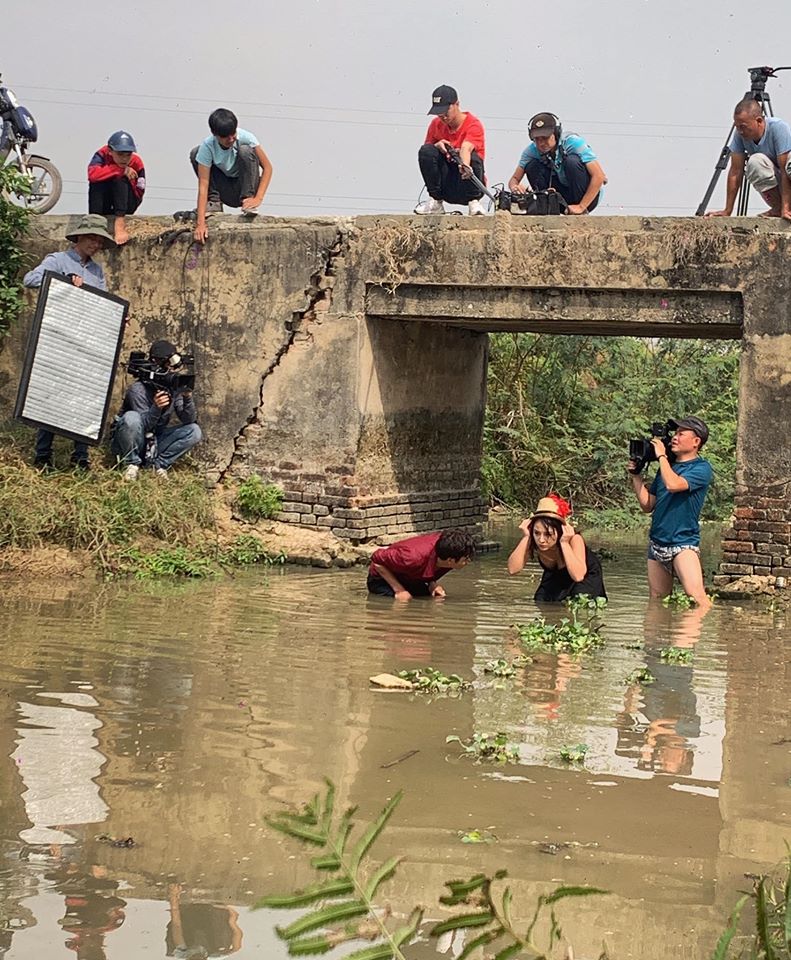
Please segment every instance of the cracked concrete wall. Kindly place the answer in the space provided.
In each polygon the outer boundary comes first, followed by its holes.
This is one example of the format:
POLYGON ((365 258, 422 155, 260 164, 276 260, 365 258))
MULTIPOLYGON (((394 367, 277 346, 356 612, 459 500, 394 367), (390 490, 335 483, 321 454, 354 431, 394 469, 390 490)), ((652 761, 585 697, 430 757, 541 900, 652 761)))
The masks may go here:
MULTIPOLYGON (((454 495, 465 518, 474 514, 485 389, 486 336, 481 329, 532 329, 634 334, 644 332, 742 334, 743 351, 738 437, 737 510, 765 511, 763 516, 737 518, 748 526, 733 530, 749 545, 749 562, 738 562, 729 550, 734 572, 788 566, 791 476, 791 340, 789 330, 791 233, 771 221, 619 218, 530 218, 499 214, 485 218, 366 217, 346 220, 213 219, 209 245, 197 251, 188 231, 166 244, 174 225, 166 220, 134 218, 134 237, 124 249, 103 255, 111 288, 130 298, 133 312, 124 352, 162 336, 195 349, 198 367, 197 398, 207 441, 197 448, 211 479, 257 472, 281 483, 292 498, 288 519, 346 529, 358 540, 374 530, 442 520, 437 503, 454 495), (380 317, 370 305, 403 284, 411 304, 380 317), (506 288, 556 289, 554 299, 570 308, 542 314, 543 295, 502 295, 506 288), (456 327, 472 298, 482 321, 477 330, 456 327), (374 522, 374 511, 407 508, 415 515, 374 522), (749 541, 752 523, 779 524, 749 541), (606 301, 597 291, 624 291, 606 301), (437 285, 445 302, 437 318, 437 285)), ((0 355, 0 415, 10 412, 24 343, 24 323, 8 337, 0 355)), ((39 218, 29 247, 38 260, 65 231, 66 218, 39 218)))

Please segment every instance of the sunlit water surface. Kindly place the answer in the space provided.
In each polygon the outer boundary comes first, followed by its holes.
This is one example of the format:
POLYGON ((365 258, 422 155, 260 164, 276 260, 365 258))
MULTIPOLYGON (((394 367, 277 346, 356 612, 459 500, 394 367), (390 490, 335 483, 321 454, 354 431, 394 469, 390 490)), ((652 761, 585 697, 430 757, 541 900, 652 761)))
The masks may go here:
MULTIPOLYGON (((407 859, 384 893, 396 914, 421 901, 432 919, 447 915, 436 903, 446 879, 507 867, 518 917, 526 917, 537 895, 561 883, 597 885, 613 892, 560 910, 577 956, 597 956, 604 941, 613 958, 707 957, 748 873, 764 869, 779 860, 791 835, 791 733, 788 722, 791 640, 782 614, 757 605, 717 604, 709 616, 647 604, 642 549, 622 547, 604 569, 611 601, 603 616, 607 646, 589 657, 539 655, 513 679, 495 680, 483 670, 487 661, 520 653, 510 624, 535 618, 535 573, 509 578, 503 567, 514 532, 500 528, 503 550, 446 577, 447 601, 415 600, 406 605, 366 596, 364 569, 330 572, 291 568, 181 586, 6 585, 0 620, 0 956, 9 960, 198 957, 281 958, 287 955, 273 929, 292 914, 250 909, 259 895, 297 888, 311 878, 300 849, 265 826, 264 816, 311 797, 327 775, 338 785, 339 807, 356 803, 361 818, 373 816, 398 788, 405 796, 375 851, 380 859, 399 852, 407 859), (475 688, 461 697, 430 699, 372 689, 370 675, 428 665, 475 680, 475 688), (503 731, 520 752, 518 764, 475 764, 445 738, 503 731), (663 663, 658 652, 670 644, 693 649, 692 665, 663 663), (585 765, 564 764, 560 749, 585 743, 585 765), (647 687, 625 682, 634 669, 647 666, 657 680, 647 687), (462 844, 460 834, 473 829, 489 832, 490 844, 462 844), (114 848, 101 836, 134 839, 134 847, 114 848)), ((453 957, 461 943, 425 940, 412 948, 413 957, 453 957)))

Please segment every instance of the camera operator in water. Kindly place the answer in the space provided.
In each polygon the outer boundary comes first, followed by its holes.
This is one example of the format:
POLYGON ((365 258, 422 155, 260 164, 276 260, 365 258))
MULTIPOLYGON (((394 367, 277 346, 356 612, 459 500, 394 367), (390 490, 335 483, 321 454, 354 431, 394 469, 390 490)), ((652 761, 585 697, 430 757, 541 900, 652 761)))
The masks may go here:
POLYGON ((710 212, 707 216, 731 216, 745 174, 749 184, 759 192, 770 208, 761 215, 768 217, 780 217, 791 221, 791 127, 784 121, 778 118, 764 116, 761 105, 758 101, 749 98, 739 102, 734 111, 734 133, 729 145, 731 155, 726 190, 726 205, 723 210, 710 212))
POLYGON ((136 481, 141 466, 151 467, 160 479, 168 479, 168 471, 177 460, 195 446, 202 438, 191 388, 179 386, 177 370, 182 366, 182 358, 175 346, 168 341, 158 340, 151 345, 148 356, 150 361, 130 359, 130 369, 138 377, 126 391, 121 410, 114 422, 111 447, 121 467, 125 467, 124 480, 136 481), (182 422, 170 427, 169 422, 173 413, 182 422))
POLYGON ((554 189, 563 197, 567 204, 567 214, 579 215, 591 212, 599 203, 602 188, 608 180, 592 149, 582 137, 572 133, 564 133, 560 119, 554 113, 542 112, 531 118, 528 125, 528 134, 531 142, 522 152, 519 163, 509 181, 508 188, 512 193, 524 193, 523 177, 527 177, 528 187, 540 191, 554 189))
POLYGON ((631 458, 628 465, 634 491, 643 512, 652 514, 647 555, 647 573, 651 598, 664 598, 671 594, 674 573, 684 591, 705 610, 712 604, 705 592, 700 557, 700 533, 699 518, 713 474, 711 464, 700 456, 700 449, 708 439, 709 431, 704 421, 693 415, 675 421, 668 421, 668 426, 675 431, 669 443, 669 452, 662 438, 655 436, 649 440, 659 469, 650 486, 646 485, 640 472, 641 465, 631 458))

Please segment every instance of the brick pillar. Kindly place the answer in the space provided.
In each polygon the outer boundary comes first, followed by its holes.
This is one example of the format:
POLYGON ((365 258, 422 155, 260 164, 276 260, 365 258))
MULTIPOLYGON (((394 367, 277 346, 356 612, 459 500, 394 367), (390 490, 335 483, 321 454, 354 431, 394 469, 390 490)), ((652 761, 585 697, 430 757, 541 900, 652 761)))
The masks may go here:
POLYGON ((736 578, 750 575, 771 578, 770 583, 778 576, 791 577, 791 508, 788 485, 779 485, 771 490, 763 489, 759 490, 741 489, 736 496, 732 526, 722 531, 722 558, 718 575, 714 579, 715 585, 727 584, 736 578))

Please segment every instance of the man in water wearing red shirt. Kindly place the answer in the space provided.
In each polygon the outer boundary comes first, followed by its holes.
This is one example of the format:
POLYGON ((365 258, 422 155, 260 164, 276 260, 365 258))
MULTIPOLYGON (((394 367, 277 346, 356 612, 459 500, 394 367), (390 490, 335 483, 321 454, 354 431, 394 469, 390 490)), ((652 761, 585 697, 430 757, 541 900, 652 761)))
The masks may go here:
POLYGON ((445 597, 445 590, 436 582, 451 570, 463 568, 474 557, 474 541, 471 534, 459 527, 444 531, 415 536, 380 549, 373 553, 367 581, 368 592, 393 597, 404 602, 415 596, 445 597))
POLYGON ((481 215, 485 213, 480 201, 483 194, 470 177, 471 172, 485 184, 484 173, 485 141, 483 125, 477 117, 460 109, 458 95, 453 87, 442 85, 434 90, 429 115, 435 116, 429 126, 424 143, 419 150, 418 162, 429 197, 415 208, 415 214, 441 214, 445 212, 443 201, 453 204, 467 204, 469 215, 481 215), (458 150, 462 165, 453 162, 447 152, 450 145, 458 150))

